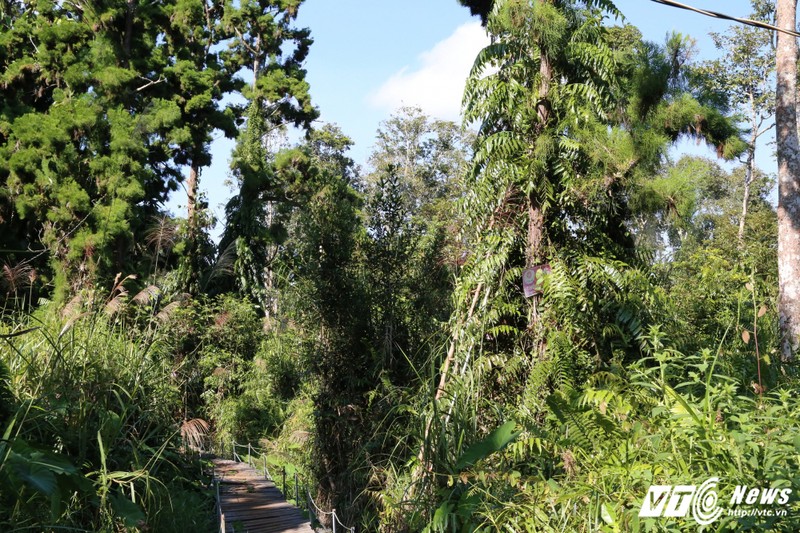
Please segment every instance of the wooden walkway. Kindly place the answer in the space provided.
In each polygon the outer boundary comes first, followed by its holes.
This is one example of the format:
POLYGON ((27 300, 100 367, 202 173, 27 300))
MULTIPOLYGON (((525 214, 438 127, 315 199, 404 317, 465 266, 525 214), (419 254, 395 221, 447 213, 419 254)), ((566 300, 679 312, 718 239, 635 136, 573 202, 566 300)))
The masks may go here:
POLYGON ((288 503, 272 481, 265 480, 263 475, 257 472, 247 464, 223 459, 214 459, 215 477, 219 481, 221 510, 223 514, 227 533, 314 533, 314 530, 298 508, 288 503))

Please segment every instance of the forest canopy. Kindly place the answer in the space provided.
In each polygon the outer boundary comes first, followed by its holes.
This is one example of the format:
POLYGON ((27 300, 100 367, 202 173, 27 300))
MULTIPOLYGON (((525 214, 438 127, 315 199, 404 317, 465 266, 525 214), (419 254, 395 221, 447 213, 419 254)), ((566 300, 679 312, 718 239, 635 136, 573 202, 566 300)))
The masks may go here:
MULTIPOLYGON (((489 38, 465 79, 461 124, 432 116, 415 106, 400 107, 378 125, 369 157, 357 162, 348 131, 320 121, 306 70, 315 30, 297 23, 303 0, 5 1, 0 20, 0 285, 0 530, 160 531, 219 530, 209 460, 230 454, 232 442, 264 449, 264 466, 304 481, 315 501, 361 531, 594 531, 799 530, 798 465, 800 418, 796 364, 800 293, 792 292, 793 229, 800 232, 792 201, 791 146, 796 147, 796 87, 784 87, 789 37, 746 25, 712 35, 715 59, 699 61, 693 37, 673 32, 655 43, 630 24, 612 1, 533 0, 457 1, 479 19, 489 38), (694 511, 662 518, 646 511, 651 487, 700 485, 712 478, 718 483, 713 520, 694 511), (228 177, 232 191, 217 222, 202 187, 219 137, 232 139, 228 177), (743 485, 792 495, 770 507, 729 504, 731 493, 743 485), (764 138, 776 127, 780 172, 761 166, 764 138), (185 197, 186 212, 176 214, 166 206, 175 196, 185 197), (704 148, 688 154, 675 150, 686 139, 704 148)), ((783 3, 753 0, 751 19, 778 24, 797 17, 783 3)))

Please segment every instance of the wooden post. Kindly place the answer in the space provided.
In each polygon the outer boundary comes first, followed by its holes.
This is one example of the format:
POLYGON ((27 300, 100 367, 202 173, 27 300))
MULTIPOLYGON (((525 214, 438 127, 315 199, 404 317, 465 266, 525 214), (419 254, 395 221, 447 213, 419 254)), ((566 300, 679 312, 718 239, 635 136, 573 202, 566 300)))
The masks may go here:
POLYGON ((298 486, 298 479, 297 472, 295 472, 294 475, 294 479, 295 505, 297 505, 299 499, 298 486))
POLYGON ((285 499, 286 496, 286 470, 284 465, 282 468, 282 492, 285 499))
POLYGON ((265 480, 268 480, 267 461, 266 455, 263 455, 262 458, 263 458, 264 470, 264 474, 265 480))
MULTIPOLYGON (((305 487, 306 495, 306 504, 309 514, 309 518, 313 518, 316 519, 316 516, 313 511, 312 508, 310 500, 310 493, 307 486, 305 487)), ((313 519, 312 521, 312 526, 313 524, 313 519)))

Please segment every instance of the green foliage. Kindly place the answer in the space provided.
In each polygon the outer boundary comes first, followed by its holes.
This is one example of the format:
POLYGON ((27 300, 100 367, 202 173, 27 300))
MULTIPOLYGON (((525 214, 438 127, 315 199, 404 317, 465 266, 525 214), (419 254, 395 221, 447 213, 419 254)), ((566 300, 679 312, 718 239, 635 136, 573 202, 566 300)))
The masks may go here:
MULTIPOLYGON (((797 405, 790 392, 795 383, 779 379, 768 384, 770 393, 754 397, 747 382, 731 373, 736 360, 707 350, 691 357, 663 346, 661 334, 655 328, 647 334, 650 356, 626 368, 616 364, 593 376, 583 387, 552 394, 547 400, 548 409, 544 417, 531 418, 527 398, 501 407, 504 416, 524 421, 520 432, 514 432, 514 422, 509 422, 467 448, 454 470, 441 470, 442 483, 435 508, 426 513, 428 531, 493 531, 505 528, 517 531, 696 531, 694 519, 644 519, 637 516, 650 484, 699 485, 710 477, 720 477, 720 505, 727 510, 729 496, 736 485, 798 489, 796 470, 797 405)), ((796 529, 796 502, 789 501, 786 517, 736 517, 725 514, 706 530, 722 531, 744 528, 789 531, 796 529)), ((404 505, 430 505, 422 499, 404 505)), ((454 411, 451 424, 457 424, 459 416, 454 411)))
POLYGON ((456 470, 461 471, 492 454, 500 451, 519 436, 520 432, 515 432, 516 423, 512 421, 505 423, 490 433, 483 439, 471 445, 461 456, 458 460, 455 466, 456 470))
MULTIPOLYGON (((727 231, 730 226, 713 203, 724 196, 720 171, 716 180, 677 171, 682 180, 653 180, 669 144, 685 134, 703 140, 729 159, 745 150, 737 129, 723 107, 701 100, 685 74, 692 43, 675 35, 663 46, 642 42, 639 33, 629 27, 603 28, 600 13, 618 14, 611 2, 597 2, 597 10, 577 2, 530 2, 510 0, 496 3, 486 26, 494 40, 477 57, 465 91, 465 119, 479 123, 479 138, 461 210, 469 215, 463 232, 472 248, 455 287, 451 345, 436 394, 420 407, 427 419, 416 460, 410 458, 414 495, 407 527, 434 530, 595 530, 619 519, 621 509, 600 497, 597 472, 614 466, 617 446, 636 446, 625 441, 629 426, 607 415, 605 403, 598 412, 575 406, 581 394, 605 376, 621 374, 621 368, 649 368, 644 357, 654 352, 647 335, 660 322, 677 334, 684 323, 676 317, 670 288, 657 285, 647 255, 636 251, 631 228, 649 207, 662 213, 660 235, 667 227, 679 236, 687 234, 700 216, 709 221, 700 226, 709 236, 727 231), (526 429, 507 451, 460 473, 451 467, 465 451, 482 447, 487 430, 509 420, 518 420, 526 429), (523 270, 546 262, 552 271, 544 277, 542 294, 526 299, 519 288, 523 270), (578 514, 568 484, 582 460, 594 459, 578 514)), ((638 406, 625 396, 618 403, 629 418, 638 406)), ((730 358, 750 369, 757 360, 730 358)), ((630 378, 631 387, 640 386, 640 377, 630 378)), ((728 305, 737 299, 721 295, 728 305)))
POLYGON ((198 467, 178 452, 176 416, 180 411, 180 391, 171 376, 171 363, 159 334, 153 331, 142 334, 122 328, 89 301, 79 304, 77 300, 60 313, 52 308, 42 308, 32 317, 23 320, 18 327, 29 332, 3 340, 0 360, 9 370, 9 387, 14 396, 11 417, 4 420, 0 459, 0 478, 3 484, 0 525, 36 529, 75 527, 106 531, 118 528, 153 528, 165 531, 179 531, 190 523, 202 529, 209 528, 208 517, 186 507, 189 502, 209 509, 212 504, 200 487, 198 467))
MULTIPOLYGON (((674 33, 662 44, 645 42, 636 27, 607 25, 621 15, 611 1, 460 1, 485 23, 492 41, 477 57, 464 91, 465 117, 478 134, 406 107, 381 124, 365 175, 347 153, 353 142, 334 125, 310 128, 316 118, 303 68, 311 43, 309 30, 294 27, 301 0, 171 1, 143 3, 4 2, 0 32, 0 180, 1 247, 12 250, 1 268, 4 309, 0 354, 0 528, 179 531, 209 528, 213 508, 199 467, 182 453, 215 440, 259 443, 270 462, 317 484, 316 501, 369 531, 692 531, 692 519, 655 521, 637 516, 650 484, 696 484, 717 475, 724 491, 737 484, 797 488, 797 377, 777 359, 775 212, 768 199, 773 181, 753 166, 755 122, 749 148, 730 111, 752 106, 772 112, 761 33, 716 36, 730 63, 693 65, 694 40, 674 33), (215 131, 239 138, 230 163, 236 192, 226 207, 226 228, 218 246, 208 236, 215 221, 196 185, 210 159, 209 144, 215 131), (668 158, 671 143, 688 135, 728 160, 746 154, 746 166, 729 171, 701 157, 668 158), (190 215, 184 220, 163 215, 159 207, 185 178, 190 215), (524 270, 542 264, 540 292, 527 298, 520 285, 524 270), (296 146, 275 149, 290 124, 307 132, 296 146), (110 296, 93 288, 114 278, 110 296)), ((790 502, 788 517, 724 517, 707 529, 797 530, 797 502, 790 502)), ((769 3, 758 1, 758 17, 769 15, 769 3)))
POLYGON ((174 0, 147 4, 108 5, 36 4, 36 9, 11 9, 0 27, 0 176, 7 190, 2 199, 3 220, 9 222, 11 230, 2 237, 3 248, 19 250, 47 248, 47 253, 33 258, 43 284, 55 284, 57 298, 64 300, 81 287, 110 281, 119 270, 143 272, 145 260, 137 241, 146 231, 145 221, 152 218, 189 169, 187 181, 189 214, 182 251, 182 290, 199 291, 209 268, 205 263, 204 221, 195 216, 204 210, 196 188, 201 170, 212 162, 209 147, 214 130, 235 137, 239 108, 222 100, 242 89, 244 83, 236 74, 243 68, 254 68, 255 90, 247 92, 273 127, 289 122, 307 127, 317 114, 310 101, 302 63, 310 46, 309 30, 292 28, 301 1, 210 2, 174 0))

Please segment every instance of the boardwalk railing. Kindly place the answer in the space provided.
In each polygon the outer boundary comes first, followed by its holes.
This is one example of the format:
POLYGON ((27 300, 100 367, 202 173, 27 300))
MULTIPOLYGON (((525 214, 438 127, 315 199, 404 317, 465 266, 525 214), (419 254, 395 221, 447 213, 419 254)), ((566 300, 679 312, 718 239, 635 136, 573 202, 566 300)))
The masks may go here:
MULTIPOLYGON (((315 522, 321 523, 320 518, 330 518, 333 533, 345 532, 356 533, 356 528, 347 526, 341 521, 336 510, 326 511, 320 508, 312 497, 307 482, 304 482, 295 471, 289 480, 293 482, 291 490, 294 494, 294 505, 308 512, 315 522), (301 493, 305 496, 305 502, 300 499, 301 493)), ((248 443, 240 444, 233 441, 231 445, 230 456, 234 461, 246 463, 257 471, 262 468, 266 480, 270 480, 278 487, 278 482, 269 470, 266 450, 248 443)), ((225 531, 225 517, 220 505, 219 490, 219 484, 216 480, 217 503, 221 532, 225 531)), ((286 469, 284 465, 281 470, 281 482, 280 489, 284 496, 288 500, 286 469)), ((220 456, 225 457, 225 451, 224 447, 220 451, 220 456)))

